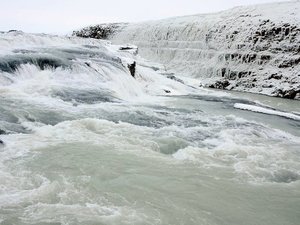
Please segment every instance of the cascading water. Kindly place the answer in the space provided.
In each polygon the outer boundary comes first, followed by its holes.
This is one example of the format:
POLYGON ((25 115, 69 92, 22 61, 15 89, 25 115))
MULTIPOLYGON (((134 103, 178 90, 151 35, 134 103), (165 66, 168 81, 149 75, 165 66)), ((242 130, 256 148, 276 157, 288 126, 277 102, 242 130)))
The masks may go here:
POLYGON ((44 35, 35 35, 12 32, 0 34, 0 133, 0 173, 0 224, 190 224, 250 224, 295 225, 299 223, 300 193, 300 106, 293 101, 249 94, 217 92, 197 87, 191 79, 183 80, 163 75, 164 67, 144 60, 134 53, 134 47, 115 46, 105 41, 44 35), (128 66, 137 61, 134 78, 128 66))

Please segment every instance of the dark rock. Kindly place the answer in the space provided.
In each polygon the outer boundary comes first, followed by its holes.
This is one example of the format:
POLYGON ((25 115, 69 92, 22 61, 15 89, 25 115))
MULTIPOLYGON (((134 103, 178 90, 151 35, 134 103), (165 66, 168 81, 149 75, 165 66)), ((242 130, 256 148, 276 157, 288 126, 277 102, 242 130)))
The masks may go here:
POLYGON ((24 33, 20 30, 9 30, 8 33, 17 32, 24 33))
POLYGON ((267 61, 271 59, 271 56, 269 55, 261 55, 260 59, 261 57, 261 60, 263 60, 267 61))
POLYGON ((271 74, 271 76, 267 79, 274 79, 278 80, 282 79, 283 76, 281 74, 273 73, 275 74, 271 74))
POLYGON ((300 63, 300 57, 298 58, 293 58, 286 60, 282 61, 278 66, 280 68, 286 68, 294 66, 300 63))
POLYGON ((283 92, 283 97, 286 98, 291 99, 295 99, 296 96, 299 92, 300 94, 300 90, 296 91, 298 90, 291 89, 293 90, 288 90, 283 92))
POLYGON ((231 54, 231 59, 233 60, 237 58, 238 58, 239 54, 235 53, 231 54))
POLYGON ((223 89, 224 89, 230 85, 229 81, 228 80, 224 80, 222 81, 218 81, 214 84, 209 85, 210 88, 223 89))
POLYGON ((229 75, 229 79, 232 80, 236 80, 238 75, 238 72, 234 71, 230 71, 229 75))
POLYGON ((238 78, 247 77, 245 76, 249 75, 249 72, 245 71, 242 71, 238 73, 238 78))
POLYGON ((133 50, 135 48, 131 47, 125 46, 127 47, 121 47, 118 49, 123 51, 126 50, 133 50))
POLYGON ((228 54, 225 54, 224 57, 225 61, 226 61, 230 60, 230 56, 232 55, 228 54))
POLYGON ((131 77, 135 77, 136 69, 136 62, 135 61, 133 63, 129 64, 128 63, 128 68, 130 72, 130 74, 133 76, 131 77))
POLYGON ((247 63, 254 62, 256 60, 257 56, 257 54, 253 53, 251 54, 246 54, 242 56, 242 61, 243 63, 247 63))
POLYGON ((274 96, 279 97, 290 99, 296 99, 297 97, 300 93, 300 89, 296 90, 294 89, 286 90, 278 89, 272 93, 274 96))
POLYGON ((273 31, 277 36, 281 31, 282 30, 281 27, 274 27, 273 30, 273 31))
POLYGON ((112 35, 123 28, 128 24, 124 23, 112 23, 110 24, 102 24, 94 26, 87 27, 82 29, 83 30, 75 31, 73 32, 73 36, 76 36, 86 38, 105 39, 107 39, 112 35))
POLYGON ((225 77, 227 69, 226 68, 222 68, 221 71, 222 77, 225 77))
POLYGON ((132 52, 133 50, 133 54, 136 55, 138 54, 138 48, 134 46, 123 46, 118 49, 121 51, 131 51, 132 52))
POLYGON ((247 45, 243 44, 238 44, 237 47, 237 49, 242 49, 247 45))
POLYGON ((288 36, 290 32, 290 29, 288 27, 285 31, 285 35, 288 36))
POLYGON ((4 143, 0 138, 0 145, 4 145, 4 143))
POLYGON ((271 84, 263 84, 262 87, 265 88, 272 88, 275 87, 271 84))
POLYGON ((250 61, 255 61, 257 57, 257 54, 250 54, 249 57, 250 61))
POLYGON ((171 91, 169 90, 164 90, 166 94, 167 93, 171 93, 171 91))
POLYGON ((0 135, 3 135, 7 133, 3 130, 1 129, 0 129, 0 135))
POLYGON ((257 37, 253 37, 253 39, 252 39, 255 45, 258 41, 260 39, 257 37))
MULTIPOLYGON (((174 73, 170 72, 160 72, 161 75, 168 76, 174 76, 174 73)), ((172 78, 168 77, 169 78, 171 79, 172 78)), ((155 71, 157 71, 156 69, 155 71)), ((152 68, 152 67, 151 66, 151 68, 152 68)))
POLYGON ((166 77, 172 80, 174 80, 183 84, 185 83, 180 79, 176 77, 173 75, 169 75, 166 77))
POLYGON ((243 63, 248 63, 249 54, 245 54, 247 55, 243 55, 242 60, 243 63))
POLYGON ((268 20, 263 20, 260 25, 261 26, 265 25, 270 22, 269 18, 268 20))

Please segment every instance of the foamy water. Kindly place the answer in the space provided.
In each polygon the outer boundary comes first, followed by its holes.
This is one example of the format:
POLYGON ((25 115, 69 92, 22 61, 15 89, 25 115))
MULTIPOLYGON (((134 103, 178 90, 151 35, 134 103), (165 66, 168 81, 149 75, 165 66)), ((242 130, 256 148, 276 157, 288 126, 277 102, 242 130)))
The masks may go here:
POLYGON ((106 42, 94 40, 14 33, 0 35, 0 138, 4 143, 0 148, 0 224, 207 224, 211 225, 230 224, 260 224, 297 225, 300 220, 300 123, 297 119, 300 106, 299 102, 245 94, 216 92, 177 82, 158 73, 151 63, 106 42), (127 64, 135 60, 138 62, 135 78, 130 75, 127 64))

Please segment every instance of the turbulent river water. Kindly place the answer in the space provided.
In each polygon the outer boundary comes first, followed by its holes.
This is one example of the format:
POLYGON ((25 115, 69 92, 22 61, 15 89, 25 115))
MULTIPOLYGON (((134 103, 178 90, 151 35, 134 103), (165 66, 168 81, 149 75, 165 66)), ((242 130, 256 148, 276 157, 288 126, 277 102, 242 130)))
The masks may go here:
POLYGON ((120 51, 120 46, 114 46, 102 41, 43 35, 33 35, 14 32, 0 35, 0 139, 4 142, 0 146, 0 224, 122 224, 251 225, 298 225, 300 220, 300 102, 250 94, 207 90, 178 79, 171 79, 160 73, 156 67, 128 51, 120 51), (136 75, 132 77, 126 65, 137 59, 136 75))

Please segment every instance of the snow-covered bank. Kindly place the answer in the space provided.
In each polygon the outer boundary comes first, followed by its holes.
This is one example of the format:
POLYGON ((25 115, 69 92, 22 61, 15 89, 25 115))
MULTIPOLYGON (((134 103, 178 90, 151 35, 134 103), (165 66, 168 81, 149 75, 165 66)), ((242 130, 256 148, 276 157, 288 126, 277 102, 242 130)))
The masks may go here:
MULTIPOLYGON (((240 7, 214 14, 197 15, 133 24, 127 24, 121 29, 111 35, 110 39, 117 43, 131 43, 137 45, 142 56, 150 60, 164 64, 167 71, 175 73, 180 76, 190 77, 198 79, 200 84, 214 88, 258 93, 293 99, 300 99, 300 1, 295 1, 289 2, 240 7)), ((87 27, 84 32, 90 31, 87 27)))

